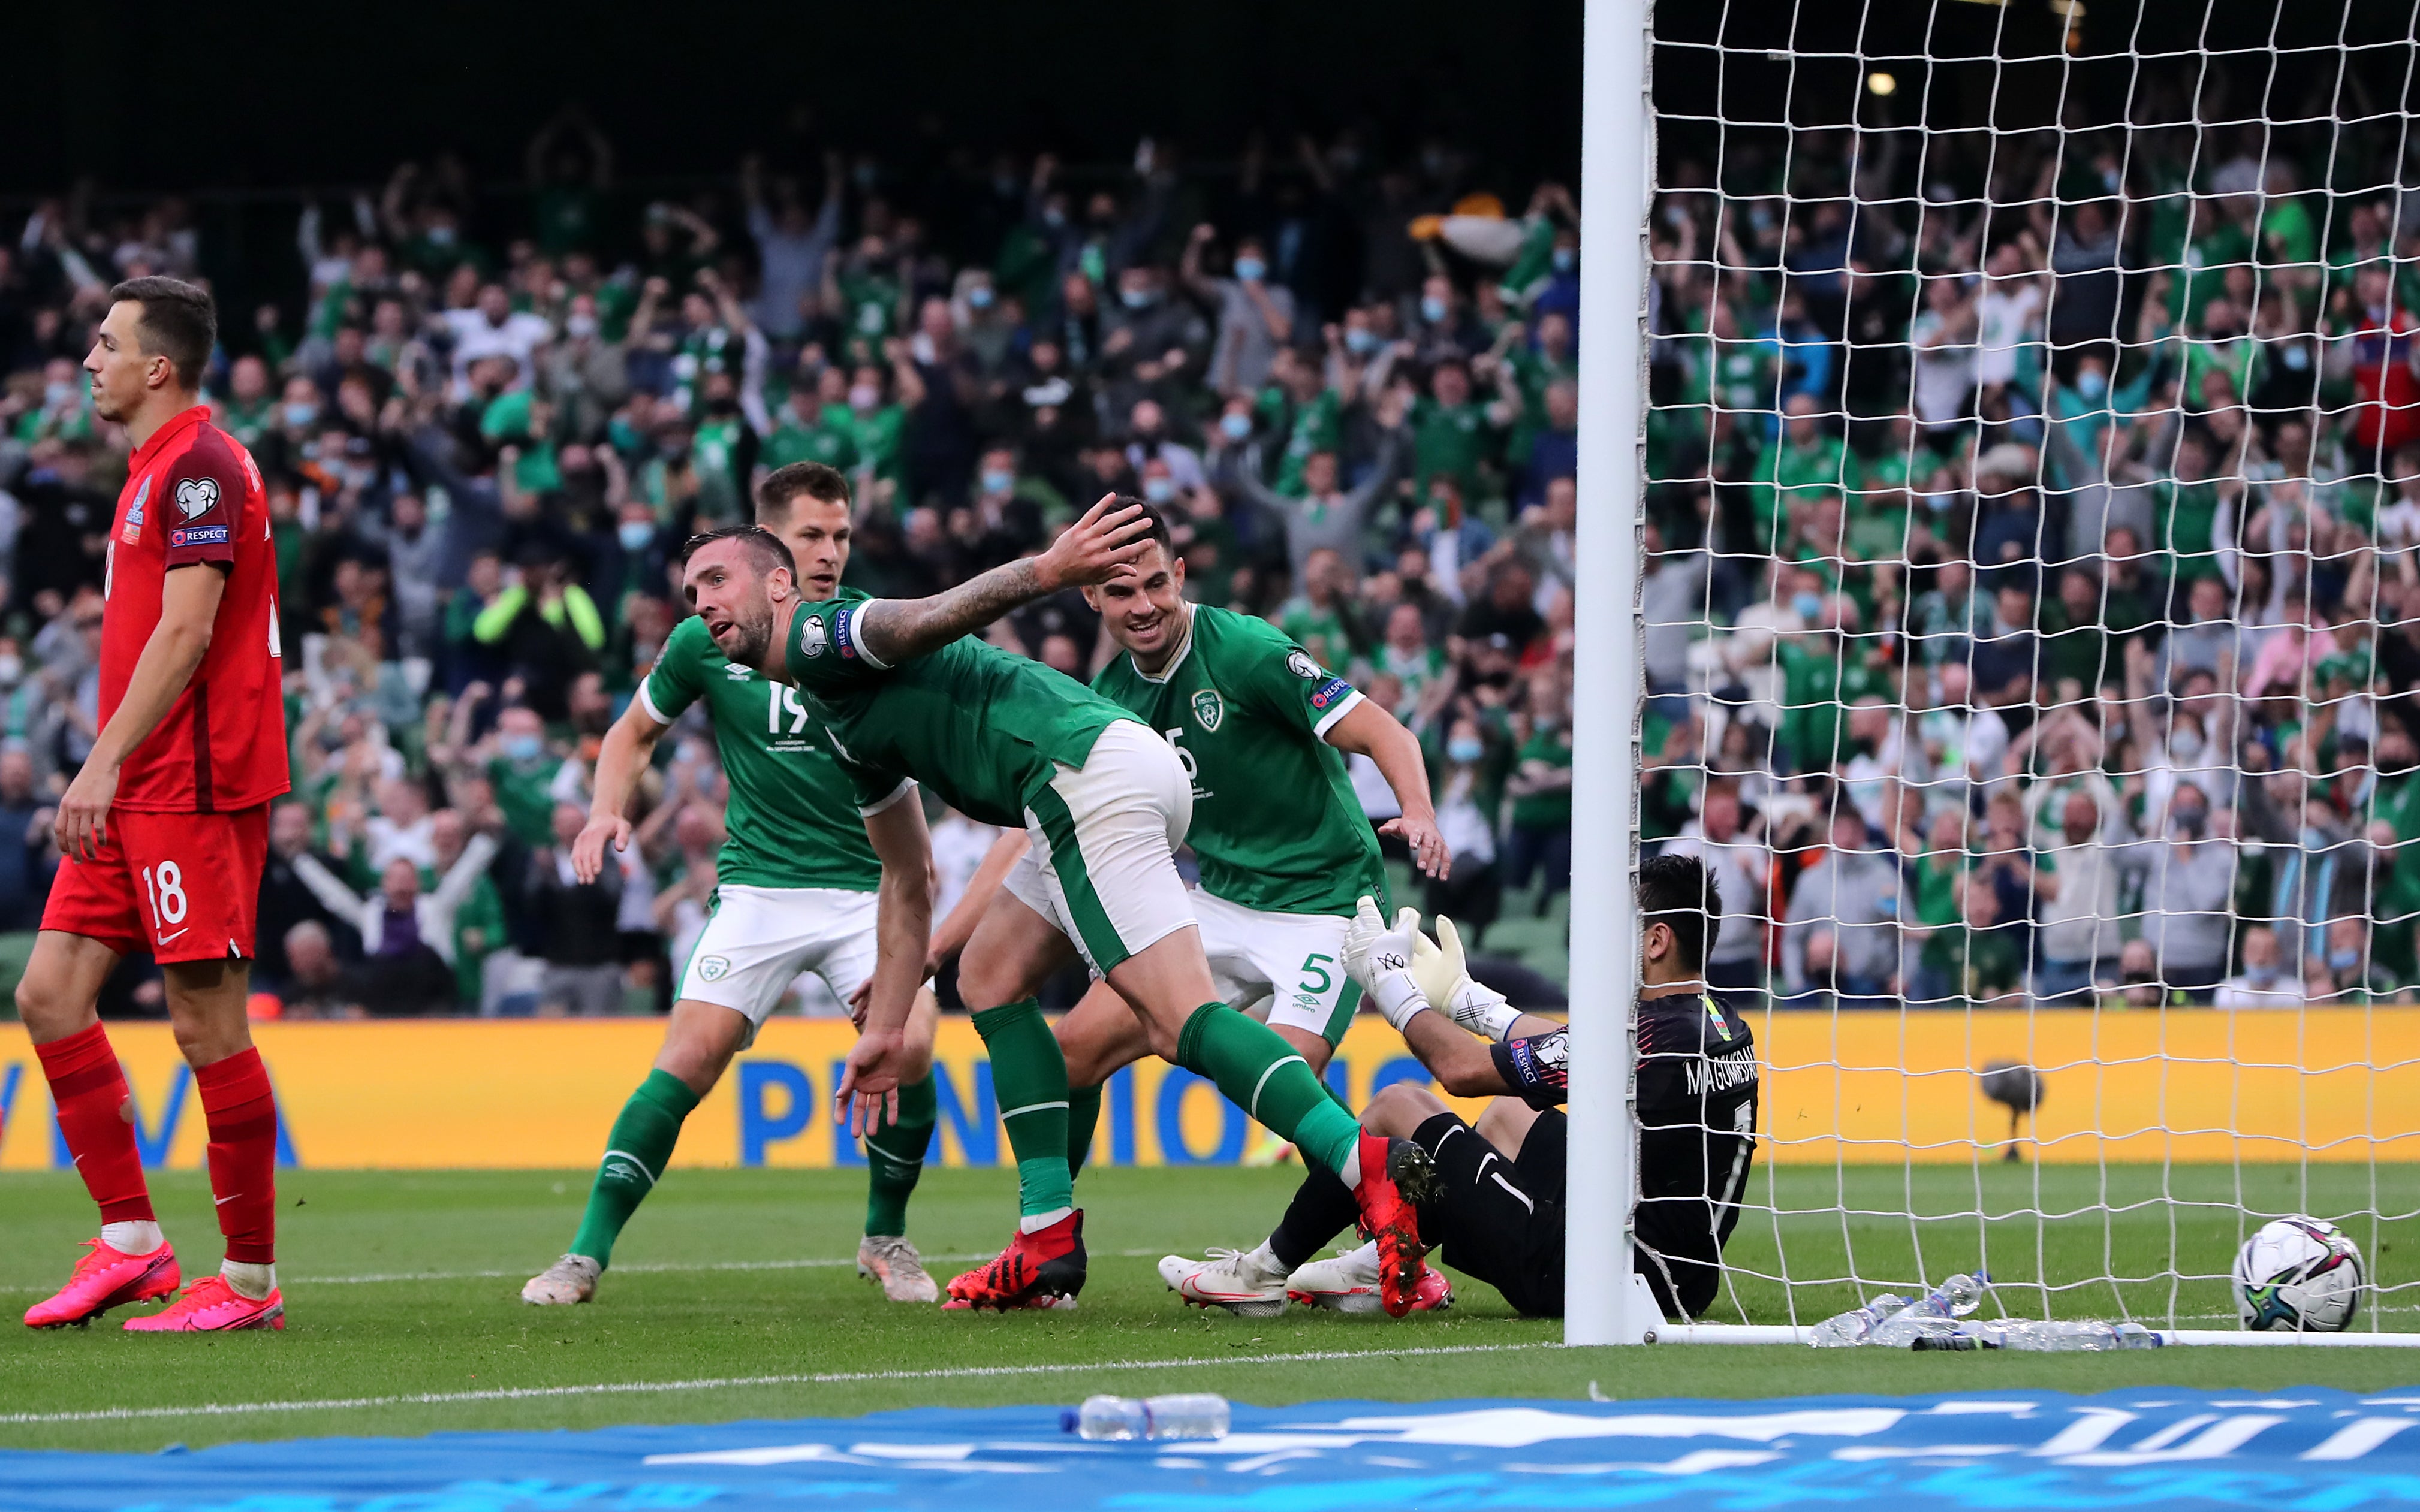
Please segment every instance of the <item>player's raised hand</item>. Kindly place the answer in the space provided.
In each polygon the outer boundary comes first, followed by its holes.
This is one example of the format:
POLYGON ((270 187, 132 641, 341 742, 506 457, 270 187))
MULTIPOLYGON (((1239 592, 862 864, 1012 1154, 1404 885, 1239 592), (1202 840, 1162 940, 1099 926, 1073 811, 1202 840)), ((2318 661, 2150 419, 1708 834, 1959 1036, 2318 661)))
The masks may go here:
POLYGON ((117 768, 103 762, 86 761, 60 800, 53 823, 54 841, 61 856, 80 861, 96 861, 107 841, 107 813, 113 804, 119 779, 117 768))
POLYGON ((592 816, 574 842, 572 857, 575 873, 582 885, 593 884, 602 872, 606 846, 609 842, 617 854, 628 850, 633 829, 627 818, 592 816))
POLYGON ((1104 582, 1140 558, 1149 536, 1150 523, 1140 503, 1119 504, 1116 494, 1106 494, 1034 560, 1044 586, 1048 591, 1104 582))
POLYGON ((842 1076, 834 1091, 834 1121, 843 1133, 869 1134, 898 1120, 899 1065, 905 1054, 905 1038, 894 1031, 862 1033, 846 1056, 842 1076))
POLYGON ((1393 819, 1379 826, 1379 833, 1404 840, 1412 851, 1415 864, 1425 876, 1443 881, 1450 876, 1451 855, 1433 814, 1417 817, 1406 814, 1393 819))

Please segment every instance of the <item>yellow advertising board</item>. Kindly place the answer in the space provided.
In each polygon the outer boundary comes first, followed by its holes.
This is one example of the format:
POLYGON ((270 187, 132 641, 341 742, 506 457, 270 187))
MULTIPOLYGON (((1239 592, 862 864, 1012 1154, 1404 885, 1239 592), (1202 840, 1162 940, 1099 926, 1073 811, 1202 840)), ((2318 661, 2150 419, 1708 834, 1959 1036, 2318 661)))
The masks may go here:
MULTIPOLYGON (((1754 1022, 1765 1068, 1762 1123, 1769 1157, 1786 1163, 1966 1162, 2008 1138, 2008 1113, 1979 1096, 1975 1072, 1992 1061, 2022 1061, 2042 1071, 2047 1095, 2025 1134, 2047 1161, 2420 1160, 2420 1010, 2330 1010, 2301 1012, 1935 1012, 1759 1015, 1754 1022)), ((255 1030, 283 1112, 286 1161, 324 1168, 581 1167, 594 1163, 610 1124, 658 1049, 660 1021, 632 1019, 263 1024, 255 1030)), ((830 1097, 853 1033, 845 1021, 775 1020, 687 1122, 675 1165, 807 1166, 861 1164, 855 1141, 835 1139, 830 1097)), ((1094 1158, 1118 1165, 1231 1164, 1248 1146, 1246 1119, 1202 1079, 1156 1060, 1122 1072, 1108 1088, 1094 1158)), ((205 1136, 197 1096, 165 1025, 118 1025, 110 1033, 131 1076, 136 1131, 148 1165, 198 1166, 205 1136)), ((939 1118, 933 1158, 945 1165, 1011 1165, 987 1061, 970 1023, 944 1021, 937 1053, 939 1118)), ((0 1170, 65 1167, 39 1065, 20 1031, 0 1032, 0 1170)), ((1328 1081, 1356 1106, 1386 1084, 1428 1078, 1385 1023, 1366 1015, 1348 1032, 1328 1081)))

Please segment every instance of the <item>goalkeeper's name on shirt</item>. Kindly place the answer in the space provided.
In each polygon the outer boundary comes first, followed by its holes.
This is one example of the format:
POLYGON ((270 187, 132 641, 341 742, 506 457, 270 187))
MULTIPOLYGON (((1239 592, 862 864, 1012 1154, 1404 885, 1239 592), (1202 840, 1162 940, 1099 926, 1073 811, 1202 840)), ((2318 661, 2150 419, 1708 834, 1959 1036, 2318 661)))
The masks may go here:
POLYGON ((1699 1097, 1734 1088, 1759 1080, 1760 1069, 1753 1049, 1745 1048, 1714 1056, 1691 1057, 1684 1062, 1688 1095, 1699 1097))

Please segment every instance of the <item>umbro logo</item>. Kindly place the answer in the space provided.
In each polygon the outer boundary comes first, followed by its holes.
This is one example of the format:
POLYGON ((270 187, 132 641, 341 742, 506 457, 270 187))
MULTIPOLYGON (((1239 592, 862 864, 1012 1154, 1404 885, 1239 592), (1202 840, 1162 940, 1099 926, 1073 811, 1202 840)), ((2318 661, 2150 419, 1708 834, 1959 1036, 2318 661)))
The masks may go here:
POLYGON ((753 670, 738 663, 726 663, 726 673, 730 680, 736 683, 748 681, 754 674, 753 670))

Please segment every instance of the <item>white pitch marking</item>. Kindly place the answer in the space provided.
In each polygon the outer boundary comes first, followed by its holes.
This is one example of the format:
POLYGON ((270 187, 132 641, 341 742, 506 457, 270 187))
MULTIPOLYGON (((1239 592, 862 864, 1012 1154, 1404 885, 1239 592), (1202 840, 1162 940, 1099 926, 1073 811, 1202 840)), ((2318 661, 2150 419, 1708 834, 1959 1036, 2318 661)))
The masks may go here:
POLYGON ((1514 1352, 1561 1348, 1542 1340, 1534 1343, 1444 1346, 1119 1361, 1114 1362, 953 1367, 941 1369, 807 1373, 519 1388, 355 1397, 121 1408, 74 1412, 0 1414, 0 1424, 39 1424, 269 1413, 618 1395, 638 1395, 754 1387, 1058 1375, 1094 1371, 1123 1371, 1330 1362, 1345 1360, 1514 1352))

